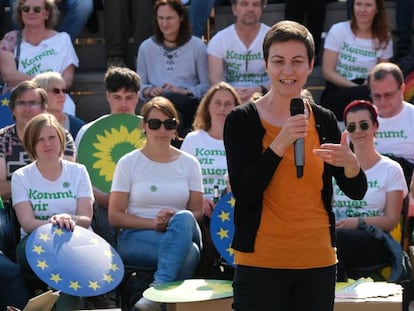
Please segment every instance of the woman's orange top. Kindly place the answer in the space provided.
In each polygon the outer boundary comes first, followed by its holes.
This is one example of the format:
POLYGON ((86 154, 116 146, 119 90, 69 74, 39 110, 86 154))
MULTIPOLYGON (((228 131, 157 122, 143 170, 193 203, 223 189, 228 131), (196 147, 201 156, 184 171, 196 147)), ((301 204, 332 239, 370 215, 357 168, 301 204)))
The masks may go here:
MULTIPOLYGON (((320 145, 318 134, 315 128, 315 121, 311 112, 310 114, 308 132, 305 141, 305 157, 304 176, 298 180, 296 176, 293 146, 287 149, 270 183, 264 193, 263 206, 261 221, 256 238, 254 252, 250 253, 235 251, 235 260, 236 264, 259 267, 289 269, 304 269, 330 266, 336 263, 336 253, 331 241, 328 216, 322 201, 321 191, 323 187, 323 161, 311 152, 320 145)), ((261 120, 266 132, 263 141, 263 147, 265 150, 277 135, 281 129, 261 120)))

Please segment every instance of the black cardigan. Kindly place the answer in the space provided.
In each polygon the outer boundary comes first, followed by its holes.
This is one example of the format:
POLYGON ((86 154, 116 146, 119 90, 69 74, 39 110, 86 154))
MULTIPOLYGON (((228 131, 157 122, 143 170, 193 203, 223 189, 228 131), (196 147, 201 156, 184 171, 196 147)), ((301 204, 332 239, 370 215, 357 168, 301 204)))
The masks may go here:
MULTIPOLYGON (((231 248, 244 252, 253 252, 256 235, 260 222, 262 210, 263 193, 267 187, 282 158, 277 155, 268 147, 263 153, 262 143, 265 132, 254 103, 238 106, 227 116, 224 128, 224 138, 230 182, 233 194, 236 200, 234 214, 235 230, 231 248)), ((329 165, 325 163, 323 175, 323 187, 321 194, 324 206, 329 216, 331 240, 334 247, 336 242, 335 233, 335 219, 332 210, 332 176, 334 176, 341 190, 350 198, 358 200, 363 198, 367 189, 367 180, 362 168, 356 177, 352 178, 345 177, 343 168, 329 165)), ((332 112, 318 105, 311 104, 316 123, 316 129, 319 135, 320 143, 340 143, 341 135, 336 119, 332 112)))

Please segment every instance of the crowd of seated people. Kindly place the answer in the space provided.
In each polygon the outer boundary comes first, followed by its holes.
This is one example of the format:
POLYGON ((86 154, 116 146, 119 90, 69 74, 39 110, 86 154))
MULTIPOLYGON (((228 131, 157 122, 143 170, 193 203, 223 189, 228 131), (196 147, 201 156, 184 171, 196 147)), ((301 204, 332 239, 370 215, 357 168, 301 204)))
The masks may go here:
MULTIPOLYGON (((215 205, 212 196, 214 184, 226 185, 226 175, 212 176, 208 174, 210 166, 224 174, 228 169, 225 157, 204 159, 199 150, 209 148, 224 154, 223 135, 224 119, 234 107, 265 95, 271 87, 262 53, 262 44, 270 25, 261 24, 261 15, 267 4, 280 1, 249 0, 205 1, 210 9, 215 5, 231 5, 236 22, 215 34, 207 44, 200 39, 202 32, 200 22, 205 18, 194 14, 200 1, 192 0, 189 9, 179 0, 151 0, 142 4, 146 9, 146 19, 128 26, 118 24, 131 22, 117 18, 118 31, 133 27, 135 62, 130 64, 125 53, 125 38, 117 42, 118 34, 105 32, 114 41, 108 48, 108 69, 105 76, 106 96, 112 114, 143 114, 143 130, 147 141, 143 149, 120 160, 115 173, 111 193, 103 193, 90 183, 82 187, 85 192, 64 214, 50 215, 50 221, 71 229, 76 225, 91 226, 117 248, 126 264, 148 264, 155 269, 155 284, 192 277, 198 265, 207 264, 198 272, 200 277, 210 277, 212 265, 217 255, 208 238, 208 219, 215 205), (170 209, 172 202, 158 202, 150 195, 155 191, 150 187, 145 204, 135 197, 140 181, 135 179, 132 161, 161 174, 155 182, 166 182, 165 175, 172 168, 175 182, 181 178, 190 180, 189 188, 169 191, 183 191, 181 201, 176 208, 170 209), (191 248, 179 254, 180 264, 166 274, 164 260, 174 260, 179 248, 170 253, 172 258, 156 256, 159 252, 169 254, 168 247, 162 246, 164 240, 187 241, 191 248), (168 237, 175 228, 175 219, 185 218, 188 226, 182 238, 168 237), (156 245, 141 254, 130 252, 132 242, 141 244, 151 239, 156 245), (178 136, 182 142, 181 151, 169 143, 178 136), (95 199, 94 213, 101 215, 92 220, 91 206, 95 199), (154 205, 166 207, 145 212, 154 205), (76 203, 86 207, 76 210, 76 203), (105 222, 95 223, 104 216, 105 222), (140 100, 144 108, 138 111, 140 100), (199 235, 198 221, 203 234, 199 235), (200 247, 202 238, 206 247, 200 247), (179 175, 186 170, 188 176, 179 175), (126 180, 124 174, 132 175, 126 180)), ((30 181, 41 187, 39 180, 30 177, 34 170, 47 180, 60 174, 58 167, 69 166, 81 172, 85 182, 90 180, 81 165, 71 164, 66 160, 75 162, 80 140, 94 121, 82 127, 85 123, 75 116, 75 106, 67 91, 75 81, 75 67, 81 67, 73 45, 92 9, 92 0, 81 2, 85 5, 82 15, 70 13, 80 9, 78 0, 16 0, 11 2, 16 29, 6 33, 0 44, 0 70, 2 78, 12 95, 9 103, 15 123, 0 130, 0 195, 7 208, 15 210, 24 235, 44 223, 38 221, 39 215, 30 212, 32 202, 24 196, 30 181), (38 152, 40 137, 46 129, 54 131, 53 135, 60 139, 59 151, 52 160, 38 152), (35 126, 43 129, 30 141, 25 129, 35 126), (66 26, 75 15, 79 17, 77 29, 66 26), (57 24, 58 11, 65 13, 66 22, 57 24), (42 163, 56 168, 42 171, 42 163)), ((412 106, 403 100, 404 78, 399 67, 391 62, 393 45, 383 0, 353 0, 350 20, 333 25, 325 41, 322 68, 327 84, 322 104, 336 113, 337 120, 342 120, 344 107, 354 100, 371 100, 379 116, 362 116, 370 126, 365 130, 360 120, 343 119, 347 125, 355 123, 355 132, 348 131, 357 155, 365 153, 357 146, 371 147, 370 152, 378 162, 393 166, 400 178, 400 167, 383 156, 387 155, 401 164, 408 185, 412 178, 414 133, 410 126, 414 117, 412 106), (368 143, 375 133, 378 139, 375 145, 360 143, 356 134, 363 132, 368 143), (349 96, 339 95, 332 89, 349 92, 349 96), (388 138, 391 133, 405 133, 399 137, 388 138), (360 57, 360 49, 373 57, 360 57), (356 69, 345 73, 343 67, 356 69)), ((387 232, 395 226, 406 187, 402 186, 387 193, 386 204, 378 218, 362 219, 366 226, 375 225, 387 232)), ((359 217, 338 221, 336 229, 351 228, 350 234, 362 234, 363 223, 359 217), (350 226, 340 225, 350 221, 350 226)), ((9 304, 22 308, 29 297, 23 284, 21 295, 13 302, 0 295, 0 308, 9 304)), ((16 250, 1 249, 0 265, 14 267, 16 250)), ((25 270, 22 243, 17 249, 16 283, 10 282, 10 289, 20 281, 19 268, 25 270)), ((354 259, 345 248, 339 248, 339 260, 345 265, 354 259)), ((147 300, 141 299, 136 302, 136 309, 159 307, 147 300)), ((105 22, 110 23, 109 7, 122 11, 115 1, 108 1, 105 22)), ((345 118, 373 111, 359 108, 347 111, 345 118)), ((137 14, 138 8, 125 3, 122 10, 132 10, 137 14)), ((389 255, 385 249, 377 249, 383 258, 389 255)), ((370 168, 362 166, 369 177, 370 168)), ((342 276, 346 276, 346 269, 342 266, 342 276)))

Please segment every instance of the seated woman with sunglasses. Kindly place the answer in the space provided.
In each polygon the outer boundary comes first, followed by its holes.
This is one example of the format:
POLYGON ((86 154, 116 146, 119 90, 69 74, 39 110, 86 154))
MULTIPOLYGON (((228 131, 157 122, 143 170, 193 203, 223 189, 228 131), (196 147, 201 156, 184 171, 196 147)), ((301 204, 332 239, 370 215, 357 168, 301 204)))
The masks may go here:
MULTIPOLYGON (((172 103, 164 97, 154 97, 144 105, 141 111, 143 118, 142 127, 147 139, 143 149, 132 151, 121 158, 116 166, 110 194, 108 215, 111 226, 121 228, 117 243, 117 250, 126 265, 153 267, 155 271, 153 284, 161 284, 167 282, 186 279, 191 277, 200 259, 201 243, 201 234, 197 221, 203 218, 202 202, 203 189, 200 165, 194 157, 171 146, 171 141, 176 135, 177 123, 177 113, 172 103)), ((160 304, 147 300, 143 297, 134 306, 139 310, 155 310, 160 304)))
MULTIPOLYGON (((78 65, 79 61, 73 46, 69 35, 64 32, 58 32, 53 29, 58 19, 58 11, 54 0, 17 0, 14 2, 13 15, 14 22, 22 29, 8 32, 0 43, 0 65, 2 78, 8 87, 13 87, 22 81, 29 80, 36 75, 42 72, 51 71, 59 72, 62 76, 68 89, 73 84, 75 69, 78 65)), ((69 95, 65 94, 65 100, 64 111, 75 116, 75 104, 69 95)))
POLYGON ((64 110, 65 96, 68 92, 65 82, 60 73, 56 72, 49 71, 36 75, 32 80, 39 85, 39 86, 47 91, 48 97, 48 102, 47 111, 55 116, 58 121, 65 129, 69 131, 74 139, 80 129, 85 123, 84 121, 72 115, 65 113, 64 110))
POLYGON ((350 199, 341 191, 334 180, 333 210, 336 218, 338 260, 338 281, 346 281, 347 277, 356 278, 368 275, 352 275, 353 268, 377 265, 390 262, 392 254, 383 241, 374 237, 365 229, 369 226, 375 226, 387 234, 396 227, 399 221, 403 199, 407 193, 407 187, 401 166, 395 161, 379 153, 375 148, 375 134, 378 128, 378 122, 376 109, 370 102, 362 100, 356 100, 347 105, 344 111, 344 120, 348 137, 360 164, 367 177, 368 189, 363 199, 358 201, 350 199))

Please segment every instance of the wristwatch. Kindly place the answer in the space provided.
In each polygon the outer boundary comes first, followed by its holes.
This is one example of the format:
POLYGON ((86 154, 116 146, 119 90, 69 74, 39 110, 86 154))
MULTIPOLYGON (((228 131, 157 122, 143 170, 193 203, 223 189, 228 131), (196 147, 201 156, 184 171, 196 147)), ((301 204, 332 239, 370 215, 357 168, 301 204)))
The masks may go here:
POLYGON ((78 216, 76 215, 71 215, 71 218, 74 222, 76 225, 78 222, 78 216))
POLYGON ((358 229, 364 230, 367 226, 365 221, 362 217, 358 217, 358 229))

